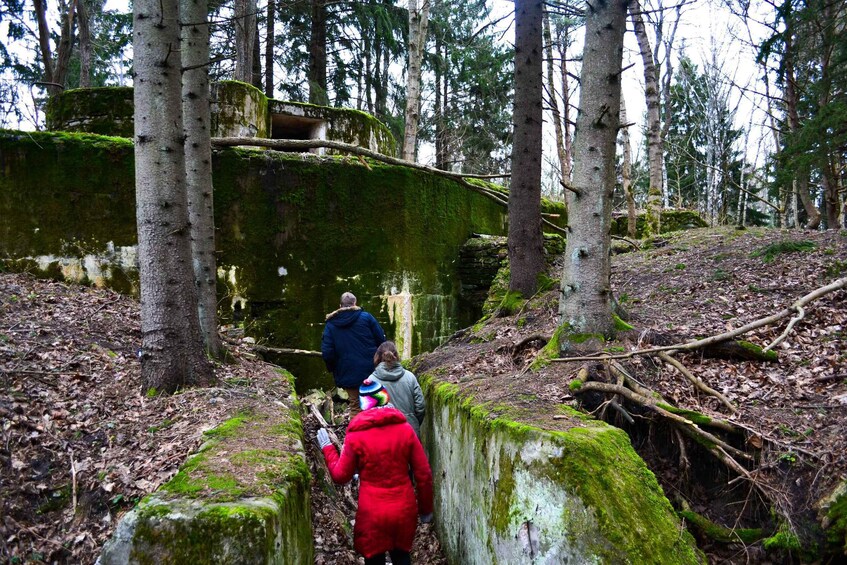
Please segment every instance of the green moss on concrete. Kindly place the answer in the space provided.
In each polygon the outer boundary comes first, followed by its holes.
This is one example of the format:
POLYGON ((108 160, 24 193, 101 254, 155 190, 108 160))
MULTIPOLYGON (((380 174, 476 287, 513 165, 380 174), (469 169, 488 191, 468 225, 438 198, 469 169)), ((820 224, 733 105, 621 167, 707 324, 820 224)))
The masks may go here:
POLYGON ((678 521, 653 474, 634 451, 625 432, 597 423, 592 427, 574 428, 567 432, 553 432, 554 436, 566 446, 567 456, 546 463, 545 472, 551 479, 564 481, 594 511, 605 539, 612 543, 612 549, 598 545, 595 549, 603 562, 613 562, 622 558, 633 563, 698 563, 702 559, 689 534, 679 535, 678 521), (620 493, 616 496, 609 496, 610 492, 620 493))
POLYGON ((48 100, 45 111, 46 128, 54 131, 81 132, 130 138, 134 136, 134 114, 133 91, 132 87, 100 87, 98 88, 82 88, 63 91, 48 100))
MULTIPOLYGON (((400 322, 391 310, 388 295, 408 289, 412 302, 415 328, 411 346, 413 355, 434 348, 447 336, 477 320, 480 314, 459 308, 458 250, 472 233, 504 234, 506 209, 448 179, 403 167, 371 163, 366 168, 356 159, 234 149, 215 152, 213 156, 221 315, 223 320, 233 320, 235 306, 248 335, 262 335, 270 345, 314 349, 320 341, 324 315, 336 308, 341 292, 352 290, 366 309, 374 314, 390 336, 397 336, 400 322)), ((83 253, 75 242, 85 243, 85 253, 105 253, 108 246, 132 248, 136 243, 133 146, 128 139, 79 134, 0 131, 0 257, 6 265, 19 258, 52 257, 83 253)), ((273 358, 298 375, 298 390, 330 383, 320 358, 291 357, 273 358)), ((59 276, 63 267, 59 261, 46 262, 50 274, 59 276)))
POLYGON ((241 427, 248 418, 249 414, 241 414, 232 418, 231 418, 214 428, 204 432, 204 436, 208 438, 216 438, 221 439, 234 436, 238 431, 239 427, 241 427))
POLYGON ((766 536, 761 528, 748 529, 740 528, 730 529, 715 523, 697 513, 690 511, 682 511, 678 514, 683 518, 701 535, 712 541, 725 544, 732 543, 743 543, 747 545, 757 542, 766 536))
MULTIPOLYGON (((471 443, 451 446, 451 453, 461 450, 462 458, 474 462, 474 480, 490 485, 490 494, 478 501, 450 499, 449 504, 462 506, 482 504, 486 518, 483 529, 476 528, 470 515, 463 537, 490 534, 481 541, 492 555, 502 555, 504 540, 518 539, 517 530, 538 511, 523 506, 531 503, 520 481, 529 481, 537 488, 552 488, 547 497, 562 489, 577 496, 562 507, 555 533, 541 532, 541 543, 551 543, 551 535, 571 537, 568 547, 584 560, 608 563, 699 563, 704 560, 687 532, 680 533, 679 521, 653 475, 633 450, 625 433, 600 422, 585 419, 583 426, 564 431, 549 431, 492 413, 492 409, 463 396, 456 386, 440 382, 428 374, 421 374, 421 383, 437 420, 471 443), (537 446, 555 446, 550 456, 544 456, 537 446), (488 446, 500 446, 494 458, 488 446), (531 456, 520 456, 523 445, 531 456)), ((434 467, 438 475, 442 454, 430 444, 434 467)), ((452 468, 443 470, 448 473, 467 472, 452 468)), ((485 559, 477 553, 467 559, 485 559)), ((454 476, 450 480, 470 480, 454 476)))
POLYGON ((823 525, 827 543, 834 553, 840 552, 847 556, 847 482, 842 482, 828 498, 824 501, 822 526, 823 525))
POLYGON ((98 251, 105 253, 109 243, 116 247, 136 245, 133 144, 129 139, 74 133, 0 131, 0 218, 0 257, 17 259, 54 256, 53 271, 61 272, 59 258, 68 255, 80 256, 98 251))
POLYGON ((513 464, 507 453, 501 451, 500 458, 501 464, 499 467, 493 494, 490 511, 489 520, 495 532, 502 536, 507 534, 511 519, 510 512, 515 487, 515 483, 513 475, 513 464))
POLYGON ((397 141, 387 126, 370 114, 354 109, 329 107, 300 102, 269 100, 269 109, 270 113, 299 115, 326 122, 328 127, 326 133, 328 140, 369 147, 372 139, 376 141, 376 146, 371 148, 384 155, 393 156, 397 155, 397 141))
POLYGON ((212 96, 211 132, 213 136, 222 137, 242 136, 264 138, 270 138, 270 115, 268 105, 268 99, 262 91, 249 84, 233 80, 222 81, 212 84, 212 96))

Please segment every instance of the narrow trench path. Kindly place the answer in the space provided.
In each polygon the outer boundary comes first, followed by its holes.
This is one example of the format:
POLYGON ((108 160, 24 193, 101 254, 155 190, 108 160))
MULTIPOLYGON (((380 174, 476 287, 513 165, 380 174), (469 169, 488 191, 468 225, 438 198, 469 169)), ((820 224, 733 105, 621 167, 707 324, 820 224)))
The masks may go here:
MULTIPOLYGON (((311 488, 312 522, 313 529, 316 565, 337 565, 364 564, 363 556, 357 555, 353 547, 352 526, 357 508, 358 484, 354 482, 343 485, 326 486, 332 482, 327 476, 325 481, 326 469, 323 459, 323 455, 314 439, 320 425, 315 417, 305 409, 303 424, 306 443, 306 453, 312 477, 311 488)), ((412 555, 412 563, 420 565, 447 565, 447 561, 435 532, 434 524, 418 524, 412 555)), ((337 425, 329 425, 342 442, 348 419, 346 409, 344 413, 336 414, 335 421, 344 423, 337 425)), ((386 555, 387 563, 391 560, 386 555)))

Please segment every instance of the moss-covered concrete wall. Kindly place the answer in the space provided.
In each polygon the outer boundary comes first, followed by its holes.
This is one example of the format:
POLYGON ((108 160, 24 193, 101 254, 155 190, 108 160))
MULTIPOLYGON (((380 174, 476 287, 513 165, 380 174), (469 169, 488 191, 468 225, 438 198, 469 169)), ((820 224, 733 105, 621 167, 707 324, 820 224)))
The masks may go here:
POLYGON ((236 81, 224 81, 211 84, 211 131, 213 137, 251 137, 266 138, 270 137, 270 116, 268 112, 268 99, 260 90, 248 84, 236 81))
MULTIPOLYGON (((332 156, 324 157, 259 150, 225 150, 213 155, 220 297, 224 319, 243 322, 248 332, 275 346, 318 349, 326 313, 336 309, 342 292, 352 290, 408 355, 429 350, 479 315, 463 309, 459 302, 460 283, 457 275, 459 248, 474 233, 505 234, 505 208, 444 178, 405 168, 332 156)), ((138 275, 134 270, 135 222, 133 150, 130 140, 78 134, 0 132, 0 262, 8 268, 27 269, 49 276, 61 276, 131 291, 138 275)), ((298 375, 298 388, 332 384, 319 358, 290 357, 278 360, 298 375)))
POLYGON ((433 375, 420 375, 428 403, 424 439, 435 479, 436 521, 440 539, 451 563, 475 564, 610 563, 648 564, 700 563, 704 560, 674 512, 652 473, 634 451, 625 432, 592 419, 566 432, 543 430, 493 416, 470 398, 462 398, 451 384, 441 382, 433 375))
MULTIPOLYGON (((708 227, 707 223, 695 210, 675 209, 665 209, 661 211, 661 233, 704 227, 708 227)), ((628 219, 626 215, 618 215, 613 218, 611 226, 611 234, 626 237, 628 228, 628 219)), ((640 238, 644 237, 647 218, 645 211, 638 214, 636 221, 636 237, 640 238)))
POLYGON ((247 564, 299 565, 313 562, 313 540, 311 524, 310 477, 303 447, 303 431, 297 402, 283 408, 264 399, 256 410, 241 413, 206 433, 206 443, 182 465, 178 473, 155 493, 147 497, 121 519, 112 538, 106 543, 98 561, 99 565, 154 564, 240 565, 247 564))
POLYGON ((397 151, 397 144, 395 139, 388 128, 374 117, 367 113, 352 109, 323 107, 311 104, 274 100, 269 100, 269 110, 271 114, 281 114, 293 116, 300 116, 323 121, 327 124, 325 135, 325 139, 347 143, 367 148, 385 155, 394 156, 397 151))
POLYGON ((51 97, 46 108, 46 124, 48 129, 56 131, 82 132, 125 137, 133 137, 134 113, 133 88, 129 87, 100 87, 68 90, 51 97))

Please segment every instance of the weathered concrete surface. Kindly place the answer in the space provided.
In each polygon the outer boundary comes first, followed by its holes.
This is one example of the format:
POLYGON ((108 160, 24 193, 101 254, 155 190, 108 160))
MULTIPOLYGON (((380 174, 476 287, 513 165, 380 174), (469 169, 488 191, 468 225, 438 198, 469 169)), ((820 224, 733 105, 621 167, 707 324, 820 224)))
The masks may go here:
POLYGON ((462 398, 454 385, 439 383, 436 376, 421 376, 428 402, 424 439, 435 479, 436 515, 440 540, 451 562, 464 564, 655 563, 700 563, 704 561, 691 536, 685 531, 651 472, 634 451, 625 432, 600 422, 588 420, 567 432, 548 431, 493 416, 468 398, 462 398))

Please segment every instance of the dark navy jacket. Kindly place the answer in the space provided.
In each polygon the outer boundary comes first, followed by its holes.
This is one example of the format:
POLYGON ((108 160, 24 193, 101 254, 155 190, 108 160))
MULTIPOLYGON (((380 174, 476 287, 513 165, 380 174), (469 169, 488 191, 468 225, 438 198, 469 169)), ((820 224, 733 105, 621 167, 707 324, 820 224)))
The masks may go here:
POLYGON ((337 386, 344 388, 358 387, 374 370, 373 358, 378 346, 386 340, 383 329, 374 317, 360 308, 341 308, 328 316, 322 337, 321 348, 322 356, 328 370, 332 372, 337 386))

